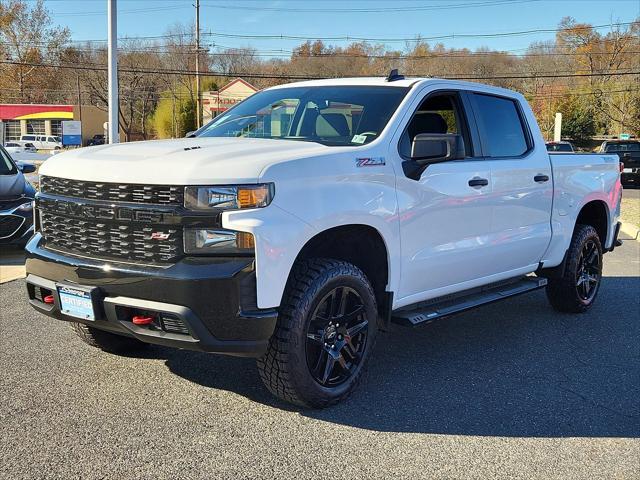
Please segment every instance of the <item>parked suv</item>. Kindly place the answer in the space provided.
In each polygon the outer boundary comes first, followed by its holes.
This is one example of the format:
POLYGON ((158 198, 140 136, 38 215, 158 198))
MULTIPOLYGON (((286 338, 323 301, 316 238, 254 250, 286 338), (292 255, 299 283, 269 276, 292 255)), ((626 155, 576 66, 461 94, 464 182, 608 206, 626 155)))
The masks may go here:
POLYGON ((16 163, 2 146, 0 146, 0 245, 15 245, 23 248, 33 233, 33 203, 35 195, 35 190, 24 177, 23 173, 31 173, 35 171, 35 165, 28 163, 16 163))
POLYGON ((96 134, 89 140, 87 145, 89 146, 102 145, 105 143, 105 135, 103 134, 96 134))
POLYGON ((198 130, 193 138, 108 145, 63 152, 41 166, 41 191, 37 198, 37 233, 27 247, 27 294, 32 307, 47 315, 70 323, 83 341, 108 351, 132 351, 148 343, 223 354, 256 357, 261 378, 273 395, 305 407, 323 407, 340 401, 353 390, 371 356, 378 332, 396 324, 412 327, 497 300, 544 288, 552 305, 561 312, 582 313, 594 304, 602 279, 603 254, 616 246, 621 189, 619 157, 605 154, 549 154, 530 107, 520 93, 480 84, 438 79, 406 79, 394 72, 387 78, 332 79, 277 86, 258 92, 198 130))

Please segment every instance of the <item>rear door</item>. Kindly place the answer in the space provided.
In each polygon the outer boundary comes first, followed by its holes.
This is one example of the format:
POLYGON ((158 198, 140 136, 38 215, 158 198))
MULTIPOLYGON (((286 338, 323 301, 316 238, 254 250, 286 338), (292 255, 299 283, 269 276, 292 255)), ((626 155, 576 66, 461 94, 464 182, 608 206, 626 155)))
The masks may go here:
POLYGON ((498 272, 506 272, 537 264, 541 259, 549 244, 551 237, 551 216, 553 193, 553 186, 550 157, 543 143, 535 144, 530 124, 522 105, 515 99, 482 93, 472 93, 470 97, 478 127, 483 151, 490 161, 492 193, 491 237, 497 248, 497 253, 492 259, 498 272))

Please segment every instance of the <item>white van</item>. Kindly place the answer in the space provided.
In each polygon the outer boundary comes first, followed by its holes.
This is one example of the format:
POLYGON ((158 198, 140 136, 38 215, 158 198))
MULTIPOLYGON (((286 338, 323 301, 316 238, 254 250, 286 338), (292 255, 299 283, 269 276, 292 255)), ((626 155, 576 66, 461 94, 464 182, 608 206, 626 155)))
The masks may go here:
POLYGON ((63 145, 59 136, 37 135, 22 135, 18 143, 24 144, 31 143, 38 149, 50 150, 61 149, 63 145))

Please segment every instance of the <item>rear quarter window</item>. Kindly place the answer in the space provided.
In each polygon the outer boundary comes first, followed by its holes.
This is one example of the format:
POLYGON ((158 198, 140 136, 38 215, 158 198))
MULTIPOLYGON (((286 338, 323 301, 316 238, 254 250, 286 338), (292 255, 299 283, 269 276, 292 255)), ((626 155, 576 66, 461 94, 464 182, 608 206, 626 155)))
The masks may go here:
POLYGON ((516 102, 510 99, 483 94, 474 94, 474 112, 479 124, 484 146, 488 151, 490 157, 517 157, 526 153, 529 149, 523 120, 516 102))

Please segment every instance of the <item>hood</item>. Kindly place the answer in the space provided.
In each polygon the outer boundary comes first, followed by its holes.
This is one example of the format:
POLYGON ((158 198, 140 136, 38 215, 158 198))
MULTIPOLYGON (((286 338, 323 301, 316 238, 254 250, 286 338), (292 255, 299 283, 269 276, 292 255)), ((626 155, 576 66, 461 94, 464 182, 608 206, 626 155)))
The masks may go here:
POLYGON ((293 159, 332 153, 338 148, 308 142, 285 140, 236 138, 213 138, 200 137, 192 138, 124 143, 83 148, 61 153, 50 158, 40 167, 39 174, 44 175, 78 180, 123 183, 164 184, 184 185, 195 184, 253 183, 257 182, 263 169, 272 164, 293 159))
POLYGON ((22 173, 18 172, 17 174, 9 175, 0 175, 0 200, 19 197, 26 193, 26 189, 27 183, 22 173))

